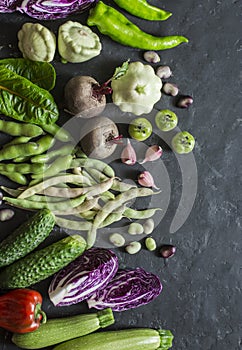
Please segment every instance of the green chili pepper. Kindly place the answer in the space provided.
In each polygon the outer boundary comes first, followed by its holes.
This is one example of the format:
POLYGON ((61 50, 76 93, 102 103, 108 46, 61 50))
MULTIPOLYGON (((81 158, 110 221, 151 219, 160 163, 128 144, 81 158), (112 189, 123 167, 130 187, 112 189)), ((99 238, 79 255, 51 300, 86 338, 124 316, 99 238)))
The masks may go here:
POLYGON ((151 5, 145 0, 114 0, 114 1, 117 5, 133 15, 140 18, 148 20, 156 20, 160 21, 168 19, 172 14, 171 12, 168 12, 160 8, 151 5))
POLYGON ((130 21, 122 14, 114 8, 104 4, 102 1, 99 1, 95 7, 90 10, 89 15, 87 22, 88 26, 94 26, 96 25, 101 33, 108 36, 115 41, 125 45, 141 49, 150 50, 162 50, 169 49, 175 47, 184 42, 188 42, 188 39, 183 36, 175 36, 157 37, 147 33, 143 31, 138 27, 130 21))

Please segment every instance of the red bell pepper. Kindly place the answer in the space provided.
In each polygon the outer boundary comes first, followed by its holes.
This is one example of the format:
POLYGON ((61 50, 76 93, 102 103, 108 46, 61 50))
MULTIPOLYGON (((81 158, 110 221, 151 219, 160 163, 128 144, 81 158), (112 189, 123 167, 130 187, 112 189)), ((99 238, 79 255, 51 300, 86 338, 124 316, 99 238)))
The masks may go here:
POLYGON ((40 324, 46 322, 46 315, 41 309, 42 301, 42 297, 40 293, 34 290, 28 289, 15 289, 1 296, 0 297, 0 327, 12 332, 19 333, 24 333, 31 332, 39 328, 40 324))

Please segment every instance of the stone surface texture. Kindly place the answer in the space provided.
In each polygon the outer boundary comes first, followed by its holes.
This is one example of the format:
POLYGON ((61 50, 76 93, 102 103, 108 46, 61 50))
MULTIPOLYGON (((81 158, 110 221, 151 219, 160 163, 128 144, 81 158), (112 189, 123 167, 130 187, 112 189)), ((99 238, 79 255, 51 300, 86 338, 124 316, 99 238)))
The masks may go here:
MULTIPOLYGON (((150 304, 121 313, 115 313, 116 324, 111 329, 131 327, 148 327, 170 329, 174 335, 173 350, 241 350, 242 318, 241 270, 242 260, 241 231, 241 183, 242 173, 241 150, 241 112, 242 108, 240 92, 240 52, 241 27, 238 22, 241 11, 241 3, 236 0, 206 0, 202 1, 184 0, 164 1, 152 0, 152 4, 170 10, 174 15, 163 23, 146 21, 127 14, 129 18, 143 29, 155 35, 182 34, 189 38, 189 43, 167 51, 158 51, 162 61, 153 68, 157 68, 159 64, 170 65, 173 74, 169 81, 177 84, 182 94, 193 95, 194 104, 188 109, 179 109, 173 105, 175 100, 165 95, 156 105, 157 109, 169 108, 175 111, 179 118, 179 128, 190 132, 196 137, 196 145, 193 154, 197 170, 197 188, 195 202, 189 216, 183 225, 174 233, 169 232, 171 223, 178 205, 182 190, 181 171, 175 157, 171 153, 165 151, 162 159, 170 178, 171 192, 170 203, 162 221, 153 234, 158 246, 167 242, 177 247, 177 253, 165 263, 159 255, 144 249, 133 257, 122 250, 116 249, 121 267, 142 267, 159 275, 163 285, 163 290, 160 296, 150 304)), ((142 50, 125 47, 100 34, 103 47, 101 55, 83 64, 62 64, 57 53, 53 63, 57 72, 57 82, 53 93, 57 102, 61 104, 64 85, 71 77, 78 74, 89 75, 102 82, 108 79, 116 67, 127 59, 144 62, 142 50)), ((0 58, 21 57, 17 41, 17 33, 23 23, 37 21, 19 13, 0 14, 0 58)), ((48 280, 38 285, 44 296, 44 307, 49 317, 62 316, 88 311, 86 305, 76 305, 66 308, 55 308, 48 300, 47 294, 48 280)), ((0 224, 1 235, 6 235, 23 220, 27 213, 17 209, 14 221, 0 224)), ((1 331, 0 350, 18 350, 11 342, 11 334, 1 331)), ((40 22, 57 33, 58 26, 66 20, 40 22)), ((87 13, 80 15, 72 15, 67 18, 86 24, 87 13)), ((0 177, 1 184, 8 184, 7 179, 0 177)), ((5 136, 1 134, 1 143, 5 142, 5 136)), ((106 2, 116 7, 112 1, 106 2)))

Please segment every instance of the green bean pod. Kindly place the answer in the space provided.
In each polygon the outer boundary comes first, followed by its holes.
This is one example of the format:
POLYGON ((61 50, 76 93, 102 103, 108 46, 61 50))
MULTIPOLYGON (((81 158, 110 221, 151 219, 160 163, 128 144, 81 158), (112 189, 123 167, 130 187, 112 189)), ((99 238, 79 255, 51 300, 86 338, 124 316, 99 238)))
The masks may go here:
POLYGON ((81 167, 88 168, 93 168, 103 172, 103 174, 109 177, 115 177, 115 175, 114 171, 111 166, 102 161, 97 159, 87 158, 88 159, 82 158, 76 158, 75 160, 74 158, 71 164, 71 168, 81 167))
POLYGON ((137 210, 130 208, 126 208, 124 212, 124 217, 131 219, 146 219, 151 217, 159 210, 163 210, 160 208, 153 208, 141 210, 137 210))
POLYGON ((60 217, 57 214, 56 219, 56 224, 62 228, 64 228, 77 231, 88 231, 91 227, 91 223, 86 220, 72 220, 60 217))
POLYGON ((27 199, 11 198, 13 197, 4 196, 3 199, 5 201, 9 204, 19 208, 25 209, 36 210, 44 209, 46 208, 54 212, 57 211, 65 211, 71 208, 69 207, 74 208, 78 206, 83 203, 85 199, 85 195, 81 196, 74 199, 67 200, 56 202, 49 202, 45 201, 41 202, 37 202, 32 200, 27 199))
POLYGON ((101 1, 99 1, 94 8, 91 9, 87 21, 88 26, 97 26, 98 30, 103 34, 108 36, 115 41, 121 44, 141 49, 150 50, 164 50, 169 49, 175 47, 184 42, 188 42, 188 39, 183 36, 174 35, 174 36, 157 37, 147 33, 143 31, 129 20, 121 13, 112 7, 105 4, 101 1))
POLYGON ((31 137, 36 137, 42 134, 43 134, 43 132, 42 128, 36 125, 28 123, 19 123, 11 121, 7 121, 0 119, 0 131, 12 136, 20 136, 31 137))
POLYGON ((65 175, 58 176, 49 178, 33 186, 29 187, 22 192, 19 196, 19 198, 23 198, 21 199, 27 198, 37 193, 45 193, 43 192, 46 188, 62 183, 72 183, 76 181, 82 183, 84 179, 82 175, 65 174, 65 175))

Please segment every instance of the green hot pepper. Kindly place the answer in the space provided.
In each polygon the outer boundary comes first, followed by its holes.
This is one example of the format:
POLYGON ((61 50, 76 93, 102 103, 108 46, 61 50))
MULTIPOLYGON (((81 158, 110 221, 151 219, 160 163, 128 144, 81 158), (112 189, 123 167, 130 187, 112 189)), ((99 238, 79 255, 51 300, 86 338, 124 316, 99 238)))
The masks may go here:
POLYGON ((102 1, 99 1, 95 7, 90 10, 89 15, 87 22, 88 26, 94 26, 96 25, 101 33, 108 36, 114 40, 124 45, 147 50, 162 50, 169 49, 175 47, 184 42, 188 42, 188 39, 183 36, 175 36, 157 37, 147 33, 143 31, 138 27, 130 21, 122 14, 114 8, 104 4, 102 1))
POLYGON ((114 0, 114 1, 117 5, 133 15, 142 19, 160 21, 168 19, 172 14, 171 12, 168 12, 160 8, 151 5, 145 0, 114 0))

